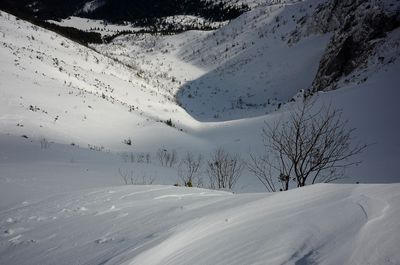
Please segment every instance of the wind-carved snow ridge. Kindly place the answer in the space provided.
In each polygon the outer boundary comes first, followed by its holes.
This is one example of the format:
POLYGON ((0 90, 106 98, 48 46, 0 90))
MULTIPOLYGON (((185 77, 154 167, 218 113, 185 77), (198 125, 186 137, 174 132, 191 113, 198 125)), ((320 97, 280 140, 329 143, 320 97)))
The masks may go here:
POLYGON ((399 243, 398 232, 400 189, 399 184, 383 185, 330 185, 313 186, 276 194, 246 194, 236 195, 224 192, 190 189, 190 197, 186 188, 121 187, 105 188, 54 196, 31 205, 0 214, 0 228, 2 232, 0 239, 0 262, 6 264, 62 264, 102 264, 257 264, 303 264, 397 264, 400 260, 396 247, 399 243), (128 194, 129 200, 123 199, 128 194))

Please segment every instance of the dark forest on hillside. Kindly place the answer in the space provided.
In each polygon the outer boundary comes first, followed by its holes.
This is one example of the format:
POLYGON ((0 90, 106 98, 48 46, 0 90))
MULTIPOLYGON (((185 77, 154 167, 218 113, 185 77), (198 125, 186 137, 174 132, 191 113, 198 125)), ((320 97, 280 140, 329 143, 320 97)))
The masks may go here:
POLYGON ((88 0, 42 0, 38 1, 28 0, 2 0, 0 3, 0 8, 9 12, 22 14, 25 16, 33 16, 41 20, 46 20, 50 19, 57 20, 76 14, 80 16, 91 18, 102 19, 111 22, 120 22, 124 21, 139 22, 143 24, 152 22, 154 18, 176 15, 194 15, 202 17, 211 21, 221 21, 230 20, 237 17, 249 8, 244 5, 237 7, 228 5, 221 3, 215 4, 211 1, 197 0, 171 0, 167 1, 161 0, 107 0, 98 8, 90 13, 79 12, 88 0))

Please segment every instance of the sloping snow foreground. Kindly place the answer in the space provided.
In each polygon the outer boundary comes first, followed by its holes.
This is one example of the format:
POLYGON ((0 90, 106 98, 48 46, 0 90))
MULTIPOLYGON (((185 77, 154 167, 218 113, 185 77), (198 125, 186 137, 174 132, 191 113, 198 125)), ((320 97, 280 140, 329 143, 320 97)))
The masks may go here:
POLYGON ((0 244, 0 264, 184 264, 383 264, 400 264, 400 255, 398 248, 400 241, 400 184, 341 185, 319 184, 286 192, 271 194, 243 194, 237 195, 225 192, 163 186, 128 186, 94 189, 53 196, 47 199, 35 202, 27 202, 14 208, 0 212, 1 239, 0 244))

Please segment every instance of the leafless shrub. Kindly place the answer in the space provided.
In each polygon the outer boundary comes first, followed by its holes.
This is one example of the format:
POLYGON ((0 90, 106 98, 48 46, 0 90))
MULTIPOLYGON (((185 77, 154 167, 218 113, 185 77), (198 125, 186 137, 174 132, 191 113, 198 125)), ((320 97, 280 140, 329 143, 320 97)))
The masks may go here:
POLYGON ((133 185, 151 185, 153 184, 155 180, 152 176, 142 175, 142 176, 135 179, 135 181, 133 185))
POLYGON ((235 185, 240 177, 244 167, 244 163, 238 154, 232 155, 228 153, 222 148, 216 149, 212 155, 211 160, 208 161, 208 165, 207 172, 209 176, 210 182, 210 188, 215 189, 232 189, 235 185))
POLYGON ((124 184, 129 185, 127 184, 132 184, 133 186, 133 170, 130 170, 130 171, 119 168, 118 171, 119 175, 122 177, 124 184))
MULTIPOLYGON (((276 182, 277 180, 273 174, 273 167, 271 163, 271 159, 265 154, 261 155, 255 154, 250 154, 250 161, 246 164, 249 171, 252 173, 259 179, 269 192, 273 192, 277 191, 276 182)), ((280 182, 284 185, 286 183, 280 182)), ((281 188, 284 189, 284 187, 281 188)))
POLYGON ((261 156, 251 155, 251 160, 248 166, 249 170, 254 173, 269 191, 276 191, 275 182, 280 182, 282 187, 281 190, 288 190, 290 181, 294 181, 298 187, 319 182, 327 183, 344 178, 345 169, 353 165, 359 164, 361 161, 354 161, 352 158, 363 151, 367 146, 353 143, 352 135, 355 129, 349 129, 347 125, 347 121, 342 119, 342 111, 334 109, 330 106, 313 111, 313 101, 306 101, 302 106, 290 114, 288 121, 284 122, 280 121, 273 126, 268 126, 263 129, 262 136, 265 147, 265 153, 261 156))
POLYGON ((129 163, 134 163, 135 161, 135 154, 132 152, 123 152, 120 154, 122 159, 125 163, 131 162, 129 163))
POLYGON ((157 153, 157 156, 159 160, 161 165, 164 166, 171 167, 177 163, 178 158, 176 150, 168 151, 167 149, 163 148, 161 149, 159 149, 157 153))
POLYGON ((140 163, 145 163, 150 164, 151 162, 151 157, 149 153, 140 153, 138 154, 137 155, 137 162, 140 163))
POLYGON ((151 162, 151 155, 148 153, 146 153, 145 156, 145 160, 147 164, 150 164, 151 162))
POLYGON ((98 152, 103 151, 105 150, 104 146, 100 146, 88 144, 89 151, 90 150, 95 151, 100 151, 98 152))
POLYGON ((201 169, 203 162, 203 158, 201 154, 200 154, 196 157, 193 153, 189 152, 187 152, 185 156, 182 159, 178 167, 178 174, 180 178, 184 185, 185 186, 190 187, 197 186, 195 187, 200 187, 203 185, 202 180, 201 176, 200 178, 201 169))
POLYGON ((123 180, 123 181, 125 185, 149 185, 153 184, 155 180, 153 177, 145 175, 140 176, 142 177, 136 176, 134 176, 133 170, 127 170, 119 168, 118 171, 119 174, 123 180))
POLYGON ((40 143, 41 149, 47 149, 49 148, 51 143, 45 138, 44 137, 40 139, 40 143))
POLYGON ((137 163, 144 163, 145 161, 145 155, 142 153, 138 153, 136 157, 137 157, 137 163))
POLYGON ((140 153, 136 154, 132 152, 121 152, 120 155, 123 161, 126 163, 130 162, 131 163, 145 163, 150 164, 151 162, 151 155, 148 153, 140 153))

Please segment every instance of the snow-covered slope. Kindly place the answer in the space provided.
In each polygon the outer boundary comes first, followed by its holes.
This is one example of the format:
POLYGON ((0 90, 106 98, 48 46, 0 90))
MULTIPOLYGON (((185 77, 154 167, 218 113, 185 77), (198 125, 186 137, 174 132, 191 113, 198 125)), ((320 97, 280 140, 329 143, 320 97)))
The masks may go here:
MULTIPOLYGON (((191 31, 172 36, 139 35, 118 37, 112 44, 87 48, 2 12, 0 18, 0 264, 280 264, 400 264, 399 246, 400 184, 368 184, 321 184, 275 194, 247 193, 239 194, 201 189, 172 187, 179 181, 177 166, 167 167, 160 165, 156 153, 158 149, 176 150, 179 158, 187 151, 204 154, 206 161, 214 148, 221 147, 246 159, 249 151, 263 151, 260 131, 264 126, 286 118, 289 110, 301 102, 302 94, 295 95, 300 89, 310 87, 319 67, 321 58, 328 58, 326 50, 334 35, 308 26, 300 27, 304 17, 309 17, 324 0, 288 1, 271 4, 269 0, 265 5, 249 0, 254 5, 252 10, 218 30, 207 32, 191 31), (124 184, 155 184, 150 187, 124 184), (293 97, 295 101, 278 107, 293 97), (169 119, 174 126, 166 125, 169 119)), ((371 144, 359 158, 363 163, 347 172, 345 182, 391 183, 400 181, 398 170, 400 140, 399 63, 400 29, 394 29, 378 40, 367 60, 350 74, 336 81, 337 90, 314 93, 316 108, 324 104, 343 109, 343 116, 355 130, 356 141, 371 144)), ((239 192, 264 191, 257 179, 245 170, 234 191, 239 192)), ((207 188, 207 175, 203 168, 201 176, 207 188)))
POLYGON ((386 0, 374 1, 349 1, 334 5, 336 1, 320 0, 307 1, 281 2, 274 4, 268 1, 257 5, 251 10, 217 30, 209 32, 188 32, 174 36, 132 35, 122 36, 114 40, 111 44, 94 46, 102 53, 128 63, 132 63, 144 71, 144 75, 156 85, 160 83, 162 87, 176 97, 179 103, 198 121, 220 121, 259 116, 275 111, 280 105, 290 101, 299 90, 324 90, 343 87, 338 81, 362 82, 375 72, 370 70, 392 62, 398 58, 398 39, 391 37, 399 24, 398 17, 400 5, 386 0), (377 50, 386 45, 393 47, 391 51, 384 51, 391 54, 379 54, 377 50), (361 78, 353 72, 359 70, 370 72, 361 78))
MULTIPOLYGON (((267 6, 263 13, 260 6, 217 31, 207 32, 191 31, 172 36, 122 36, 109 45, 94 47, 103 53, 124 62, 126 65, 61 37, 3 13, 0 17, 1 65, 0 78, 0 109, 1 113, 0 128, 2 133, 17 136, 26 136, 35 143, 39 152, 41 139, 63 144, 68 151, 68 145, 75 144, 83 148, 110 151, 111 155, 118 157, 120 152, 131 153, 135 155, 149 154, 153 162, 148 168, 148 174, 156 178, 158 184, 176 184, 176 168, 165 178, 156 156, 158 148, 175 149, 181 158, 186 151, 204 154, 207 160, 211 151, 220 146, 247 159, 249 150, 262 151, 260 132, 265 123, 273 123, 292 108, 292 104, 285 105, 278 111, 262 116, 263 112, 278 109, 278 102, 273 97, 269 103, 265 93, 276 93, 268 89, 259 89, 265 83, 282 85, 277 93, 293 98, 297 86, 302 83, 310 85, 323 52, 322 46, 326 45, 329 34, 312 34, 291 46, 285 46, 283 41, 275 38, 283 32, 289 31, 290 20, 284 25, 282 17, 292 14, 297 18, 306 11, 299 11, 305 2, 288 5, 267 6), (211 82, 223 83, 242 75, 249 83, 245 85, 261 95, 254 96, 246 89, 234 88, 216 93, 211 82), (188 86, 188 81, 199 86, 190 96, 185 88, 181 95, 185 95, 186 110, 177 105, 174 95, 184 86, 188 86), (275 28, 276 35, 269 33, 244 50, 236 47, 235 41, 249 42, 262 29, 268 32, 275 28), (267 101, 267 106, 246 105, 245 95, 256 100, 267 101), (201 110, 201 119, 228 120, 224 122, 199 122, 194 109, 201 110), (253 79, 249 69, 249 63, 256 74, 274 72, 263 77, 253 79), (237 92, 243 96, 242 103, 235 101, 234 109, 226 107, 238 96, 237 92), (232 66, 232 62, 242 62, 248 60, 245 66, 232 66), (176 129, 163 123, 170 118, 176 129), (196 51, 203 43, 205 48, 196 57, 196 51), (288 54, 300 56, 296 61, 290 60, 288 54), (279 13, 281 24, 278 31, 276 19, 279 13), (262 68, 265 61, 270 63, 267 71, 262 68), (229 42, 235 45, 226 51, 225 46, 229 42), (229 120, 241 116, 254 118, 229 120), (129 139, 133 145, 126 145, 129 139), (223 73, 217 78, 215 73, 223 73)), ((315 95, 318 104, 329 102, 335 107, 342 108, 344 117, 349 119, 349 125, 357 129, 358 141, 372 145, 359 157, 365 163, 349 171, 347 182, 399 182, 397 168, 400 127, 397 116, 400 111, 398 102, 399 65, 399 30, 391 31, 376 49, 367 66, 360 69, 339 83, 340 90, 315 95)), ((263 191, 254 176, 245 171, 237 187, 237 191, 263 191)), ((4 159, 10 151, 3 148, 3 167, 12 171, 19 159, 11 161, 4 159)), ((117 163, 107 168, 114 180, 121 165, 117 163)), ((3 136, 0 145, 15 141, 13 137, 3 136)), ((69 158, 62 157, 58 161, 68 167, 69 158)), ((21 148, 13 151, 22 153, 26 151, 21 148)), ((37 172, 31 176, 36 177, 42 174, 37 172)), ((313 8, 308 3, 307 10, 313 8)))
MULTIPOLYGON (((2 132, 20 135, 25 134, 29 137, 47 137, 58 142, 69 144, 105 146, 105 148, 124 148, 123 140, 130 138, 136 142, 133 131, 143 135, 140 131, 145 128, 153 130, 164 128, 166 138, 169 130, 173 134, 183 134, 178 130, 157 122, 171 118, 171 113, 180 112, 183 119, 189 116, 172 102, 168 93, 149 85, 147 81, 140 77, 139 71, 125 66, 112 59, 103 56, 87 48, 74 43, 53 33, 41 29, 33 25, 18 20, 2 12, 1 21, 1 90, 2 94, 0 108, 2 115, 1 126, 2 132)), ((151 137, 152 133, 144 133, 151 137)))
POLYGON ((317 185, 272 195, 264 194, 249 194, 235 195, 223 192, 162 186, 141 186, 112 187, 75 192, 54 196, 38 201, 29 201, 10 209, 0 212, 0 264, 141 264, 231 264, 373 264, 388 265, 400 263, 400 256, 397 248, 399 244, 400 184, 382 185, 317 185))
POLYGON ((301 41, 287 45, 292 33, 302 17, 312 13, 316 7, 316 0, 287 5, 273 5, 266 3, 244 14, 218 30, 210 32, 187 32, 178 36, 162 36, 142 35, 138 36, 130 35, 118 38, 108 45, 94 46, 100 52, 128 63, 135 63, 155 82, 160 82, 177 97, 180 104, 196 119, 202 121, 212 121, 229 120, 262 115, 277 109, 277 104, 287 102, 299 91, 310 86, 317 72, 319 63, 331 35, 317 33, 304 37, 301 41))

